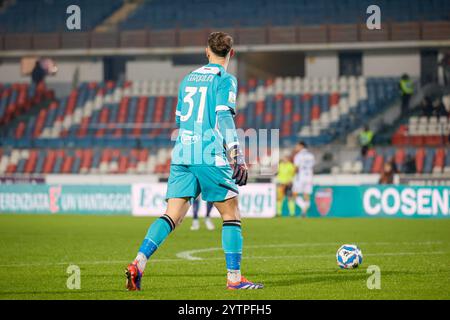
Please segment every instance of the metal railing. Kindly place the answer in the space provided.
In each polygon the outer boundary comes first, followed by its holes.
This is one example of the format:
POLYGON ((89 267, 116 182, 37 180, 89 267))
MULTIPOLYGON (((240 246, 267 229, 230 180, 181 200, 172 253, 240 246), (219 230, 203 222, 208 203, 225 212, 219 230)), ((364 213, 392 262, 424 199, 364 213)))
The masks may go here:
MULTIPOLYGON (((307 26, 271 26, 246 28, 236 27, 221 29, 233 36, 236 44, 241 45, 334 43, 408 41, 431 41, 450 40, 450 21, 441 21, 437 22, 424 22, 384 23, 381 30, 368 30, 365 24, 350 24, 307 26)), ((175 28, 166 30, 140 30, 113 32, 66 32, 44 33, 24 33, 20 34, 8 33, 0 34, 0 50, 42 50, 114 48, 183 47, 205 46, 206 35, 214 29, 209 28, 201 29, 183 29, 175 28)))

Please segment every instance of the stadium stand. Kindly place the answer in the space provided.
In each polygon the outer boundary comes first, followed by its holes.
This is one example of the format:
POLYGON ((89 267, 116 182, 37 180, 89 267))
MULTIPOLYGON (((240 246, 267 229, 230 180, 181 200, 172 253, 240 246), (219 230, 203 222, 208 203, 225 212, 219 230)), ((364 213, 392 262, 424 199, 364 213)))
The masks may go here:
MULTIPOLYGON (((323 0, 314 1, 296 0, 263 1, 255 0, 242 2, 238 0, 222 1, 192 1, 176 0, 172 1, 156 0, 147 0, 133 12, 121 24, 121 28, 125 30, 148 29, 169 29, 175 26, 182 28, 195 28, 274 25, 273 26, 335 24, 361 23, 366 9, 373 2, 366 0, 347 0, 343 1, 323 0), (202 19, 198 19, 197 12, 208 12, 202 19)), ((16 0, 13 4, 7 7, 0 15, 0 32, 16 33, 33 32, 47 32, 64 31, 66 8, 70 5, 78 5, 82 8, 89 6, 89 10, 83 10, 82 29, 86 31, 92 30, 124 4, 124 0, 115 0, 96 2, 85 0, 49 0, 45 1, 23 0, 16 0)), ((381 0, 376 3, 383 7, 383 15, 386 21, 406 22, 415 21, 449 21, 450 3, 444 0, 430 0, 425 2, 420 0, 381 0)))
MULTIPOLYGON (((448 146, 450 134, 450 117, 448 113, 441 116, 425 116, 421 114, 422 110, 415 108, 411 114, 401 119, 401 123, 395 132, 392 136, 392 143, 393 147, 380 146, 371 149, 365 157, 358 156, 354 161, 346 161, 340 166, 336 166, 332 168, 332 173, 380 173, 385 162, 390 162, 394 163, 398 173, 412 173, 419 174, 448 175, 450 172, 450 150, 448 146), (413 172, 409 172, 405 164, 408 158, 413 160, 414 166, 413 172)), ((443 105, 448 109, 449 95, 442 97, 443 105)))
MULTIPOLYGON (((168 174, 170 169, 171 153, 171 148, 113 148, 105 147, 83 148, 37 148, 29 149, 6 147, 0 148, 0 175, 23 174, 168 174)), ((251 173, 258 173, 259 168, 270 163, 270 154, 256 158, 253 163, 249 163, 249 169, 251 173)))
POLYGON ((54 173, 77 174, 98 173, 102 174, 107 173, 168 173, 170 162, 170 150, 165 148, 157 149, 128 149, 106 148, 89 148, 41 149, 19 149, 5 148, 0 150, 0 174, 10 174, 14 173, 25 174, 47 174, 54 173))
POLYGON ((425 41, 448 40, 450 32, 449 2, 444 0, 431 0, 427 1, 415 0, 383 0, 376 3, 383 8, 383 29, 375 32, 366 28, 365 20, 367 7, 373 3, 366 0, 323 0, 317 1, 295 0, 267 1, 259 0, 243 1, 233 0, 224 2, 191 0, 164 1, 158 0, 138 1, 131 6, 123 0, 101 1, 94 4, 87 0, 67 1, 48 0, 43 3, 31 0, 18 0, 0 10, 0 50, 22 50, 102 48, 131 48, 204 46, 205 36, 214 28, 220 28, 233 35, 236 44, 248 45, 311 43, 375 42, 384 41, 425 41), (67 30, 65 8, 71 4, 78 4, 82 8, 89 6, 89 11, 84 9, 81 30, 67 30), (198 19, 198 12, 208 12, 198 19))
POLYGON ((431 146, 437 146, 446 144, 450 133, 450 95, 445 95, 442 100, 442 106, 444 110, 440 111, 441 115, 436 114, 427 116, 420 113, 421 110, 415 110, 415 114, 405 119, 403 124, 400 125, 392 137, 392 144, 397 145, 431 146))
MULTIPOLYGON (((25 113, 39 105, 43 100, 52 99, 53 97, 53 92, 49 90, 43 85, 38 85, 22 83, 15 83, 13 84, 0 84, 0 125, 5 126, 19 115, 25 113)), ((17 128, 20 137, 23 135, 24 129, 23 125, 17 128)))
MULTIPOLYGON (((264 25, 283 26, 300 24, 305 25, 316 25, 329 23, 338 24, 361 23, 363 18, 362 14, 373 2, 366 0, 347 0, 343 1, 323 0, 312 1, 298 0, 290 0, 268 1, 252 0, 243 2, 238 0, 222 1, 192 1, 176 0, 172 1, 155 0, 147 1, 122 24, 122 28, 131 30, 148 28, 159 29, 168 29, 174 26, 182 28, 225 27, 236 26, 260 26, 264 25), (199 20, 197 12, 208 12, 199 20)), ((443 0, 433 0, 425 2, 420 0, 382 0, 377 2, 383 9, 383 17, 388 21, 404 22, 425 20, 429 21, 448 20, 450 12, 450 2, 443 0)))
POLYGON ((67 18, 66 11, 67 7, 71 5, 77 5, 81 8, 89 7, 89 10, 83 10, 82 30, 91 30, 111 14, 111 13, 122 5, 123 0, 94 1, 84 0, 48 0, 44 1, 26 0, 17 0, 0 13, 0 32, 15 33, 38 32, 45 32, 66 31, 65 27, 67 18))
MULTIPOLYGON (((112 82, 98 83, 83 83, 67 97, 52 102, 47 109, 42 109, 36 117, 31 117, 26 121, 21 121, 18 126, 8 128, 4 138, 4 144, 24 147, 39 146, 61 147, 68 144, 77 147, 105 146, 110 147, 168 146, 170 142, 169 136, 173 130, 177 91, 177 81, 138 81, 117 83, 112 82)), ((263 80, 252 79, 239 83, 239 111, 236 118, 237 126, 244 129, 253 128, 280 129, 280 137, 283 145, 288 146, 297 141, 299 136, 312 145, 319 145, 327 143, 356 128, 371 115, 382 110, 396 99, 396 80, 392 78, 366 79, 362 77, 321 78, 280 77, 275 79, 263 80)))
MULTIPOLYGON (((364 22, 366 9, 372 2, 367 0, 317 1, 295 0, 266 1, 262 0, 238 1, 164 0, 140 1, 119 24, 118 32, 95 32, 96 28, 103 25, 126 1, 114 0, 94 3, 87 0, 48 0, 41 2, 29 0, 14 0, 0 11, 0 50, 106 48, 128 48, 204 46, 205 36, 212 28, 223 28, 234 36, 236 44, 321 43, 337 43, 362 41, 437 40, 448 39, 450 27, 450 2, 443 0, 381 0, 376 3, 383 8, 383 30, 367 34, 364 22), (59 33, 65 31, 66 7, 72 4, 90 8, 83 12, 82 32, 59 33), (198 12, 206 12, 202 19, 198 19, 198 12)), ((26 84, 0 84, 0 173, 115 173, 130 172, 168 173, 170 136, 174 128, 174 119, 178 82, 171 80, 84 82, 64 98, 54 99, 51 91, 26 84)), ((396 78, 351 77, 315 78, 283 77, 240 81, 236 125, 244 129, 280 129, 281 147, 287 148, 300 138, 313 146, 321 146, 345 137, 373 117, 393 105, 398 97, 396 78)), ((418 173, 435 173, 450 172, 450 156, 446 147, 450 128, 450 117, 426 117, 417 113, 404 118, 394 134, 386 134, 394 147, 376 147, 364 158, 359 157, 332 169, 333 173, 379 173, 385 162, 394 159, 400 172, 404 171, 404 161, 410 154, 415 160, 418 173)))
POLYGON ((408 156, 414 159, 415 167, 415 173, 420 174, 433 174, 438 175, 450 173, 450 149, 445 147, 415 147, 410 146, 406 147, 395 147, 375 148, 370 150, 365 158, 359 157, 353 161, 346 161, 340 166, 336 166, 332 168, 332 174, 345 173, 355 174, 366 173, 381 173, 384 163, 390 161, 394 163, 399 173, 408 173, 405 167, 405 162, 408 156))
MULTIPOLYGON (((0 174, 23 173, 168 173, 170 161, 170 136, 174 128, 177 87, 176 81, 131 81, 117 82, 83 83, 68 96, 61 99, 54 99, 36 115, 6 127, 2 141, 0 174)), ((238 114, 235 120, 239 128, 280 128, 280 136, 283 147, 289 147, 300 138, 313 145, 322 145, 350 132, 375 113, 380 112, 396 99, 396 78, 372 78, 356 77, 322 78, 279 77, 274 79, 253 79, 239 84, 238 114)), ((381 156, 376 157, 371 152, 364 162, 360 159, 348 169, 349 164, 345 163, 342 172, 377 172, 382 164, 381 156)), ((256 171, 263 159, 250 168, 256 171)))

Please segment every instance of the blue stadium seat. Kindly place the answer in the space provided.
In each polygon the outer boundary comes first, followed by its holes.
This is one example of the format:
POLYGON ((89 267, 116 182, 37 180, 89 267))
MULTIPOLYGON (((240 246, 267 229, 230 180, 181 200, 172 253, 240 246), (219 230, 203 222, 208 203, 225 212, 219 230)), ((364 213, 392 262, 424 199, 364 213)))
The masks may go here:
POLYGON ((17 0, 3 12, 0 12, 0 32, 17 33, 40 32, 62 32, 67 31, 66 22, 67 17, 66 10, 69 5, 77 5, 81 8, 82 14, 81 24, 82 31, 89 31, 93 29, 123 4, 123 0, 94 1, 86 0, 48 0, 44 1, 28 0, 17 0))
MULTIPOLYGON (((248 0, 244 2, 237 0, 229 0, 225 2, 217 0, 206 1, 192 0, 174 0, 170 1, 158 0, 148 0, 121 24, 122 28, 128 30, 149 28, 156 29, 171 29, 176 27, 187 28, 220 27, 230 27, 238 25, 246 27, 267 25, 282 26, 298 24, 313 25, 328 23, 338 24, 359 23, 365 20, 367 7, 374 2, 369 0, 318 0, 314 1, 298 0, 286 0, 270 1, 248 0), (202 15, 202 19, 198 19, 199 12, 206 13, 202 15)), ((432 21, 449 19, 450 2, 443 0, 380 0, 376 2, 382 9, 384 21, 396 21, 400 22, 425 20, 432 21)))

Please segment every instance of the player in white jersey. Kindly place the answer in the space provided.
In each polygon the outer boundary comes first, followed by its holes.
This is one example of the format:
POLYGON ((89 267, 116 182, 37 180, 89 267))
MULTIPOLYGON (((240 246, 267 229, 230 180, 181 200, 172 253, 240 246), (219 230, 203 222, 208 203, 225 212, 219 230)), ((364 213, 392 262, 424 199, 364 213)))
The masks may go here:
POLYGON ((297 204, 301 209, 303 218, 305 217, 309 209, 310 205, 310 200, 313 189, 313 176, 314 172, 315 158, 313 154, 306 148, 306 144, 301 141, 296 145, 295 150, 294 163, 297 172, 293 182, 293 195, 297 204))

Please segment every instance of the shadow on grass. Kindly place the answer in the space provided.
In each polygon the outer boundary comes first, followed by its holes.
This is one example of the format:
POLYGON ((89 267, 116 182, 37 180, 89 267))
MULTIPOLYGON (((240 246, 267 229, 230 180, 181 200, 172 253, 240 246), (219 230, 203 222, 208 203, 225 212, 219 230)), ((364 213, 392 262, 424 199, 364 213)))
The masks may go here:
MULTIPOLYGON (((306 284, 321 283, 343 283, 351 281, 365 281, 369 276, 364 269, 358 269, 354 270, 325 270, 321 271, 307 270, 301 270, 291 273, 275 273, 248 274, 251 279, 253 278, 265 284, 267 288, 284 287, 306 284), (274 278, 282 277, 284 279, 270 280, 274 278)), ((127 290, 118 288, 108 289, 100 289, 78 290, 63 290, 55 291, 47 290, 13 291, 6 291, 0 292, 0 299, 6 299, 19 296, 34 295, 38 297, 39 295, 73 295, 74 297, 82 295, 87 296, 102 293, 126 294, 127 290)), ((174 289, 181 290, 196 290, 201 289, 209 290, 213 288, 222 289, 225 287, 225 283, 219 285, 213 281, 207 284, 193 284, 194 280, 184 286, 177 282, 172 285, 166 285, 162 287, 155 286, 151 282, 143 286, 154 291, 170 291, 174 289)), ((150 278, 197 278, 198 274, 194 273, 172 274, 159 274, 150 274, 150 278)), ((393 271, 384 271, 382 276, 409 275, 423 275, 423 272, 393 271)), ((113 277, 119 279, 119 274, 100 274, 85 275, 83 277, 96 278, 102 277, 109 278, 113 277)), ((202 274, 201 278, 208 277, 224 277, 224 273, 213 273, 209 274, 202 274)), ((140 298, 140 293, 137 293, 136 298, 140 298)), ((57 296, 53 299, 59 299, 57 296)))
MULTIPOLYGON (((360 270, 338 270, 334 272, 328 272, 324 271, 318 272, 311 271, 293 275, 289 275, 289 279, 274 280, 263 281, 269 286, 289 286, 301 284, 308 284, 324 282, 329 283, 338 283, 342 282, 366 280, 370 275, 365 272, 361 272, 360 270)), ((415 272, 393 271, 384 271, 382 276, 399 275, 404 275, 406 274, 411 275, 424 274, 422 273, 415 272)), ((270 276, 286 276, 286 274, 272 273, 271 272, 270 276)))
MULTIPOLYGON (((7 296, 34 295, 47 295, 51 294, 54 295, 63 294, 78 295, 83 294, 106 293, 123 292, 121 293, 128 292, 124 289, 120 290, 121 289, 111 289, 105 290, 107 289, 95 290, 72 290, 66 289, 68 290, 52 291, 48 290, 34 291, 22 291, 18 292, 14 291, 6 291, 0 292, 0 299, 7 299, 6 295, 7 296)), ((54 299, 56 300, 59 298, 55 297, 54 299)))

